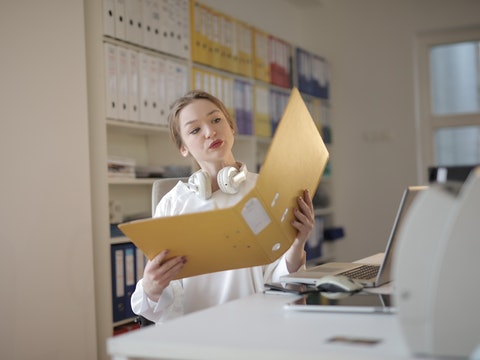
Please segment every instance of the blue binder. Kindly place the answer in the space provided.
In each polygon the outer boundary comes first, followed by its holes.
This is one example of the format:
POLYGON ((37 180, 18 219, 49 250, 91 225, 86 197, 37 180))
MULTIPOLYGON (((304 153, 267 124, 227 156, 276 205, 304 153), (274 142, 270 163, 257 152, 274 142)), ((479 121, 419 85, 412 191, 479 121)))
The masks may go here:
POLYGON ((117 322, 122 320, 126 318, 125 299, 125 258, 123 244, 112 244, 111 247, 111 266, 112 288, 112 298, 113 322, 117 322))

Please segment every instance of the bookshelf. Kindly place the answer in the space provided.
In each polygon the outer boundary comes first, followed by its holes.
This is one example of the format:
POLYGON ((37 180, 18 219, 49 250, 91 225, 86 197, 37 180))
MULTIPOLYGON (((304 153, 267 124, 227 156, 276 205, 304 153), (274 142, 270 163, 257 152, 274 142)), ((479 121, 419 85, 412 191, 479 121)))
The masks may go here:
MULTIPOLYGON (((93 176, 92 191, 94 242, 94 258, 98 352, 100 360, 106 358, 105 339, 115 334, 134 329, 131 316, 114 322, 114 283, 119 280, 116 276, 116 250, 131 255, 130 250, 121 249, 129 240, 121 236, 112 237, 110 231, 112 205, 123 219, 150 216, 152 178, 110 177, 106 166, 111 156, 132 159, 136 165, 162 167, 189 171, 190 162, 181 156, 170 140, 166 120, 168 104, 191 88, 203 88, 222 99, 239 123, 240 134, 236 135, 234 153, 253 171, 258 171, 268 150, 275 124, 280 118, 289 96, 291 86, 298 83, 298 69, 293 45, 233 17, 219 12, 196 1, 182 0, 173 1, 163 0, 85 0, 88 90, 91 160, 93 176), (200 20, 212 26, 207 32, 202 32, 205 27, 199 24, 200 20)), ((329 101, 306 91, 304 98, 320 128, 329 101)), ((331 200, 330 206, 316 209, 316 215, 326 221, 324 227, 334 223, 334 205, 331 200)), ((127 277, 126 267, 133 267, 134 279, 141 278, 140 259, 135 253, 133 263, 123 260, 124 282, 127 277)), ((327 194, 332 194, 333 183, 330 178, 323 178, 322 183, 327 194)))

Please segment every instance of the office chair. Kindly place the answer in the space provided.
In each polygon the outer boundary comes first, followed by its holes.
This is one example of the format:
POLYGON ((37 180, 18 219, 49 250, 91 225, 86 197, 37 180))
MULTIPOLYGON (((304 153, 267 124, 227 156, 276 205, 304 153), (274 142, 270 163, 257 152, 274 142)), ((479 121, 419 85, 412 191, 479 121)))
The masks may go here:
MULTIPOLYGON (((151 203, 152 208, 151 211, 153 217, 157 206, 162 197, 176 185, 180 181, 184 181, 184 182, 188 181, 188 178, 180 177, 175 178, 164 178, 155 180, 152 186, 151 203)), ((155 323, 147 319, 142 316, 138 316, 135 321, 140 324, 140 327, 144 327, 149 326, 155 323)))
POLYGON ((156 207, 163 196, 175 186, 179 182, 177 181, 182 181, 187 182, 189 177, 176 177, 174 178, 165 178, 159 179, 154 181, 152 188, 152 199, 151 203, 152 207, 152 218, 154 215, 156 207))

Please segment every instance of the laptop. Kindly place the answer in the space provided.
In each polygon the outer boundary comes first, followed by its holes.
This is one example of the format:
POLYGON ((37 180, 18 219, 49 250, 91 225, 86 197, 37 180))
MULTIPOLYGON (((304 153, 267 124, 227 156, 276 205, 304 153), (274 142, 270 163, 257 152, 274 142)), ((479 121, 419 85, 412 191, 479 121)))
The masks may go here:
POLYGON ((377 287, 391 281, 391 266, 395 247, 395 243, 398 237, 398 231, 408 210, 414 199, 419 193, 427 188, 427 186, 409 186, 404 191, 400 203, 381 264, 370 264, 353 262, 349 263, 335 262, 331 262, 286 275, 280 278, 280 282, 291 283, 299 283, 317 285, 318 280, 325 275, 344 275, 359 282, 365 287, 377 287))

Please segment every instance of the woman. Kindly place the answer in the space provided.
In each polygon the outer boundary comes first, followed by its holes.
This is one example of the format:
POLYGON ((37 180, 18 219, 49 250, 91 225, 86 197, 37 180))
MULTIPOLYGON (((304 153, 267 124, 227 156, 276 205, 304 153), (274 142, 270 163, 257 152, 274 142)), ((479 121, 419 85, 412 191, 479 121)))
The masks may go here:
MULTIPOLYGON (((232 206, 243 198, 253 187, 258 175, 248 172, 244 165, 236 161, 232 151, 236 126, 231 116, 221 101, 215 97, 203 91, 191 91, 174 103, 169 117, 170 135, 183 157, 193 157, 200 169, 191 176, 188 183, 179 182, 172 190, 163 197, 156 209, 155 216, 169 216, 222 208, 232 206)), ((189 259, 181 256, 167 260, 168 248, 146 263, 143 279, 138 282, 131 301, 133 311, 157 323, 188 313, 224 303, 228 301, 263 291, 264 283, 278 281, 281 275, 297 271, 304 266, 306 257, 304 246, 314 226, 314 214, 310 194, 305 189, 303 198, 297 200, 298 208, 294 209, 295 219, 291 224, 297 231, 296 238, 291 246, 280 259, 269 265, 238 269, 207 274, 177 280, 173 280, 189 259)))

